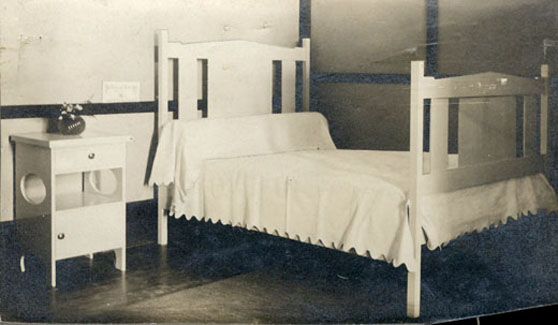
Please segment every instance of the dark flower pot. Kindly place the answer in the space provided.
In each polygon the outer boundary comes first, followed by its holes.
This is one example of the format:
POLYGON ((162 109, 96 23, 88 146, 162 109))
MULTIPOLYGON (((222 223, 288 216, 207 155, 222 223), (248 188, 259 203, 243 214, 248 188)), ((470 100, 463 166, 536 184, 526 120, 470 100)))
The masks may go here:
POLYGON ((82 133, 85 129, 86 125, 85 120, 81 117, 78 116, 74 118, 76 119, 66 119, 58 120, 57 126, 60 133, 64 135, 78 135, 82 133))

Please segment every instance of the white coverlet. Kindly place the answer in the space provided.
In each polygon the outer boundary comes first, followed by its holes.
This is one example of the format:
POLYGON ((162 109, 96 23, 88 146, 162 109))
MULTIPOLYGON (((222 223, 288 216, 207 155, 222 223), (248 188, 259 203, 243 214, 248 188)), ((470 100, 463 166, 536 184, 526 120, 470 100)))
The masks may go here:
MULTIPOLYGON (((353 250, 358 254, 384 260, 395 265, 405 264, 409 271, 416 270, 417 264, 413 256, 413 247, 406 209, 410 168, 409 152, 349 150, 336 150, 330 138, 326 120, 318 113, 295 113, 185 122, 173 121, 165 126, 160 138, 150 180, 151 184, 173 184, 171 214, 231 224, 348 251, 353 250)), ((424 197, 421 206, 422 224, 428 247, 433 249, 465 233, 479 230, 539 209, 558 210, 555 194, 543 175, 534 175, 461 190, 424 197)))
MULTIPOLYGON (((303 240, 322 241, 325 246, 338 248, 342 243, 344 251, 353 248, 361 255, 369 254, 376 259, 380 257, 397 265, 412 258, 412 251, 405 207, 409 191, 410 157, 409 152, 355 150, 327 150, 323 151, 304 151, 260 156, 210 160, 206 162, 203 187, 205 216, 211 218, 216 217, 228 224, 253 226, 261 229, 267 226, 268 233, 275 230, 292 235, 296 234, 303 240)), ((450 192, 428 195, 422 198, 420 211, 426 243, 430 249, 434 249, 464 234, 507 222, 508 217, 514 218, 543 209, 554 211, 558 210, 556 196, 543 174, 538 174, 450 192)))

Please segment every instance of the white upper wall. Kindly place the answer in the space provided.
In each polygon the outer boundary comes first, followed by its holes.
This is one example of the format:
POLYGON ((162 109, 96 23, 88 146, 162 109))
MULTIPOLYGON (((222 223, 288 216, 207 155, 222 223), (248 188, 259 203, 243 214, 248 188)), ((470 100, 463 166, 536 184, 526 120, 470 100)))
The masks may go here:
MULTIPOLYGON (((439 73, 456 74, 466 74, 487 71, 493 71, 517 74, 539 74, 543 56, 543 39, 558 39, 558 1, 554 0, 469 0, 465 1, 445 0, 438 0, 439 4, 439 44, 438 69, 439 73)), ((558 49, 552 49, 555 54, 558 49)))
POLYGON ((19 105, 58 104, 64 102, 102 102, 102 81, 119 81, 140 82, 140 101, 154 101, 154 34, 156 29, 167 29, 171 40, 191 42, 238 39, 244 39, 285 46, 294 46, 298 40, 299 0, 34 0, 1 0, 0 5, 0 41, 1 105, 19 105))
POLYGON ((312 46, 312 70, 318 72, 365 73, 410 73, 410 61, 424 59, 426 36, 426 0, 312 0, 311 12, 312 20, 311 30, 312 46))
MULTIPOLYGON (((193 42, 238 39, 249 40, 278 45, 293 46, 298 42, 299 14, 299 0, 0 0, 0 104, 4 106, 60 104, 64 102, 82 103, 88 101, 98 103, 102 101, 102 81, 140 82, 140 101, 154 101, 155 57, 155 30, 167 28, 171 41, 193 42)), ((134 141, 128 143, 127 178, 127 201, 152 199, 153 190, 145 184, 154 125, 152 113, 130 114, 103 115, 88 119, 87 129, 134 135, 134 141)), ((12 220, 13 154, 8 138, 11 133, 46 132, 47 122, 44 118, 2 119, 0 127, 0 221, 12 220)))

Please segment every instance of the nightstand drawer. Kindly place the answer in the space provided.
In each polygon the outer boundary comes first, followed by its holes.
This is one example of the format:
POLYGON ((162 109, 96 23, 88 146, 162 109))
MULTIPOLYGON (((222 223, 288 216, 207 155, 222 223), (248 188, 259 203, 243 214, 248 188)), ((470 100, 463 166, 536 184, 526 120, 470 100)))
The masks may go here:
POLYGON ((125 206, 123 202, 117 202, 114 203, 62 211, 55 214, 55 230, 53 234, 55 245, 56 259, 62 259, 96 252, 105 251, 125 246, 125 213, 125 206))
POLYGON ((125 145, 96 145, 92 146, 71 148, 64 148, 58 149, 53 151, 54 159, 54 170, 57 174, 109 168, 120 167, 124 165, 125 149, 125 145))

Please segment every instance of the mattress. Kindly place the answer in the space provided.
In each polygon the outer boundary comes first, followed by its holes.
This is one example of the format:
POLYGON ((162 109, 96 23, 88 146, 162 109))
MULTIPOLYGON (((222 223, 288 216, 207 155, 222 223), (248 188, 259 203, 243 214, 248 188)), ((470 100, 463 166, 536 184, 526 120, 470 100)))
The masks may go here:
MULTIPOLYGON (((163 131, 150 182, 157 184, 172 184, 171 214, 248 228, 383 260, 396 266, 404 264, 409 271, 417 270, 418 264, 413 255, 413 246, 408 215, 410 152, 358 150, 339 150, 331 143, 325 120, 320 116, 297 113, 296 117, 272 117, 273 124, 281 135, 279 145, 266 117, 257 117, 249 119, 205 122, 202 129, 197 128, 201 123, 173 123, 163 131), (285 135, 285 129, 292 129, 295 135, 304 135, 304 142, 285 135), (194 134, 205 134, 205 141, 190 141, 194 134), (235 134, 234 129, 251 130, 244 136, 235 134), (267 135, 267 140, 260 140, 259 132, 267 135), (283 125, 277 128, 278 118, 283 125)), ((422 197, 420 213, 424 237, 420 238, 432 250, 463 234, 484 229, 539 210, 558 210, 556 195, 544 176, 540 174, 465 189, 453 192, 435 194, 422 197)))

